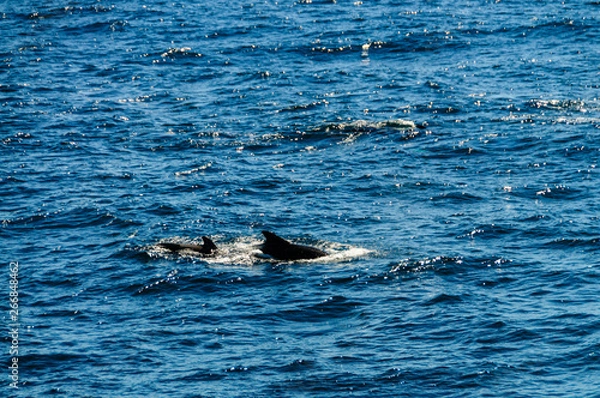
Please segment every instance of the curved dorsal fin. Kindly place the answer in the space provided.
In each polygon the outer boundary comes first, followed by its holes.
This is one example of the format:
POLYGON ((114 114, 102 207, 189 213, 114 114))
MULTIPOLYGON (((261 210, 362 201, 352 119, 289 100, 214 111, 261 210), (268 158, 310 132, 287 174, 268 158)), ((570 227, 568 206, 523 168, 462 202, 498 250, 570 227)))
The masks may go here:
POLYGON ((282 238, 271 232, 267 231, 262 231, 262 234, 265 236, 267 244, 274 243, 282 245, 289 245, 292 244, 288 241, 282 238))
POLYGON ((215 250, 217 250, 217 247, 211 239, 205 236, 202 236, 203 244, 203 251, 209 253, 210 253, 215 250))

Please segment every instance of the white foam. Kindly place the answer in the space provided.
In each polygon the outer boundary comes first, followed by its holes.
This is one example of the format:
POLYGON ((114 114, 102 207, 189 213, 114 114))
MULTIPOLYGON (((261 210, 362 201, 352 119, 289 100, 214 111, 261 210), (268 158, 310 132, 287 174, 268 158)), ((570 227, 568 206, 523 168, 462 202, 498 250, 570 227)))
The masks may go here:
POLYGON ((332 251, 329 255, 318 260, 326 262, 338 263, 341 262, 347 262, 359 258, 367 256, 375 252, 366 248, 356 247, 349 247, 339 251, 332 251))
POLYGON ((412 129, 416 128, 416 124, 412 121, 403 119, 393 119, 382 121, 369 121, 361 119, 346 123, 340 123, 337 127, 338 129, 343 130, 350 128, 359 130, 362 129, 375 129, 390 128, 399 130, 412 129))
POLYGON ((203 260, 210 264, 221 265, 232 265, 251 266, 255 264, 257 260, 256 256, 261 253, 259 249, 260 241, 251 237, 241 237, 229 242, 216 242, 218 249, 214 255, 204 257, 203 260))

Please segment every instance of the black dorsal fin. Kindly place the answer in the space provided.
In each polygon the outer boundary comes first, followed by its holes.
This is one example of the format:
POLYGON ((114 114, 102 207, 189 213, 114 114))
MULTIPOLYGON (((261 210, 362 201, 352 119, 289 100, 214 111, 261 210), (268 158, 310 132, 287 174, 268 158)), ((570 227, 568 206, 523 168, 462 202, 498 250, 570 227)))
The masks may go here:
POLYGON ((288 241, 282 238, 271 232, 267 231, 262 231, 262 233, 265 237, 266 239, 266 243, 269 244, 273 243, 274 244, 284 245, 288 245, 292 244, 288 241))
POLYGON ((204 243, 203 247, 203 251, 207 253, 211 253, 216 250, 217 250, 217 247, 211 239, 205 236, 202 236, 203 243, 204 243))

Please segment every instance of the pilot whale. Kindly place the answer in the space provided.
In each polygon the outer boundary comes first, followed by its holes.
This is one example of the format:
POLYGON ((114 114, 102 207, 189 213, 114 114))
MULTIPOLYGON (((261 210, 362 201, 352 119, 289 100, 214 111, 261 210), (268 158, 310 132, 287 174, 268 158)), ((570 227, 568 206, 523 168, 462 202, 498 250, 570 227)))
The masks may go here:
POLYGON ((284 239, 269 231, 262 231, 262 233, 266 239, 261 248, 262 252, 278 260, 290 260, 313 259, 326 256, 329 254, 317 248, 307 246, 294 244, 284 239))
POLYGON ((217 249, 217 247, 212 240, 205 236, 202 237, 203 245, 186 244, 182 244, 169 242, 162 242, 157 244, 157 246, 161 247, 174 252, 178 252, 182 251, 187 250, 206 255, 214 253, 217 249))

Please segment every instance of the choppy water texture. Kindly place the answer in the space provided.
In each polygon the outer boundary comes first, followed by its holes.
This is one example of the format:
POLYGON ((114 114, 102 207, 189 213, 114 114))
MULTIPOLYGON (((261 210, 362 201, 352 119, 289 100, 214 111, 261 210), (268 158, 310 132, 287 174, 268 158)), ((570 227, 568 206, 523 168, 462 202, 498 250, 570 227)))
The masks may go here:
MULTIPOLYGON (((25 1, 2 3, 0 61, 0 238, 4 275, 3 323, 8 324, 9 262, 19 262, 20 331, 19 336, 20 396, 42 396, 319 397, 541 397, 600 396, 599 220, 600 88, 599 1, 381 1, 177 2, 25 1), (263 228, 333 253, 324 259, 296 263, 278 263, 256 256, 263 228), (154 245, 161 241, 197 242, 202 235, 211 236, 222 249, 216 257, 207 259, 163 253, 154 245)), ((12 394, 6 370, 1 394, 12 394)), ((9 351, 10 338, 5 334, 3 352, 9 351)))

